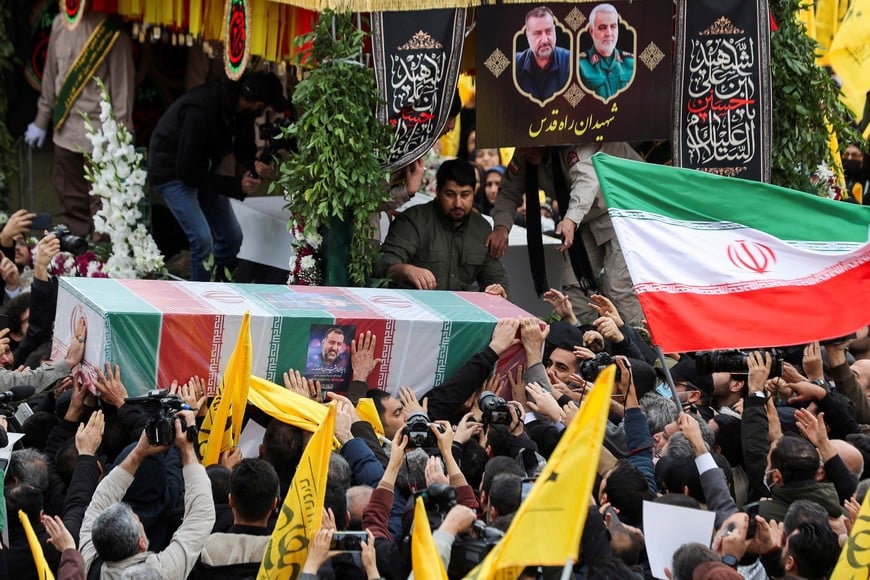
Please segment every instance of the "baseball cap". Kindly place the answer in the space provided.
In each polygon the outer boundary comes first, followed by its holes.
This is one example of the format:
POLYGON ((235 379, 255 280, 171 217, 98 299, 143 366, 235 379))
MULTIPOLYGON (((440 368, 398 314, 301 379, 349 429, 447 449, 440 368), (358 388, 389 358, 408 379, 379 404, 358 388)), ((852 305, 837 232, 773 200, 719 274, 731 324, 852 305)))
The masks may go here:
POLYGON ((696 370, 696 364, 694 359, 687 355, 683 355, 680 359, 670 370, 674 382, 685 382, 689 383, 696 389, 709 396, 713 396, 714 388, 713 381, 711 375, 699 375, 696 370))

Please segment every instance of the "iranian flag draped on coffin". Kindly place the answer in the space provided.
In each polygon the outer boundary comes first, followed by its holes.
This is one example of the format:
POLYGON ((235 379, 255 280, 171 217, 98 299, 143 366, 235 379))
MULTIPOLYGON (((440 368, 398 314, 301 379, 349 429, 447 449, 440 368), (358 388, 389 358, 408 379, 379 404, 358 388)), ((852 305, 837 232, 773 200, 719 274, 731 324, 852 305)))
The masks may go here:
MULTIPOLYGON (((376 337, 376 357, 382 360, 369 378, 369 386, 396 390, 403 384, 421 393, 443 382, 489 343, 494 326, 500 318, 532 316, 505 299, 481 292, 410 291, 373 288, 344 288, 80 278, 62 278, 59 284, 54 340, 54 356, 63 356, 80 317, 87 321, 88 331, 84 362, 76 372, 92 378, 105 362, 120 364, 126 389, 132 396, 198 375, 206 380, 213 394, 236 343, 245 313, 250 312, 253 375, 282 384, 282 373, 290 367, 322 382, 324 390, 346 391, 351 372, 351 340, 368 331, 376 337), (330 341, 342 336, 331 364, 324 361, 330 341)), ((498 364, 501 373, 522 361, 522 347, 516 346, 503 353, 498 364)))
POLYGON ((642 308, 654 340, 666 352, 790 345, 843 336, 870 322, 870 310, 866 298, 870 280, 870 207, 847 204, 767 184, 627 160, 599 154, 592 159, 642 308))

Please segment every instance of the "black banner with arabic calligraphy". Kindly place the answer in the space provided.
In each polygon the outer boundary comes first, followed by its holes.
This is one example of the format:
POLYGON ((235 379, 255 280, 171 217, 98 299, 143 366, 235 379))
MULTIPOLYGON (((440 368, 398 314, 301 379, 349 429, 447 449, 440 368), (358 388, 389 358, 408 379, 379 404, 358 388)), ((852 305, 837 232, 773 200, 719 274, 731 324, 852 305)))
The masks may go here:
POLYGON ((373 13, 372 18, 374 65, 378 89, 385 104, 378 108, 378 119, 395 127, 395 138, 386 169, 391 171, 415 161, 430 149, 446 125, 458 79, 460 60, 464 41, 465 9, 431 10, 373 13))
POLYGON ((694 0, 679 3, 677 31, 676 80, 673 149, 675 166, 702 170, 718 174, 765 182, 770 180, 771 138, 771 88, 769 34, 770 25, 767 0, 694 0))
POLYGON ((533 4, 509 4, 482 6, 478 9, 476 118, 477 144, 481 147, 519 146, 530 147, 601 141, 624 141, 668 138, 671 132, 672 34, 672 0, 641 0, 632 2, 614 1, 609 3, 617 12, 599 9, 595 13, 599 25, 610 22, 613 27, 605 39, 591 30, 590 17, 600 2, 533 4), (534 35, 541 26, 547 27, 552 20, 555 41, 542 47, 534 35), (549 52, 550 56, 546 67, 537 63, 549 52))

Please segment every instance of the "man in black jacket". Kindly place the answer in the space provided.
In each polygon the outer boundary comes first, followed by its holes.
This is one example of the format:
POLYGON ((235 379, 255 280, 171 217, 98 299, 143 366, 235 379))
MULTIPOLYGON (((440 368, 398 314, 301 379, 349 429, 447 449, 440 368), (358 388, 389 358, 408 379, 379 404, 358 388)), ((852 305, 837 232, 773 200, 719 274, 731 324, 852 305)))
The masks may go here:
POLYGON ((254 119, 263 113, 267 105, 280 112, 289 107, 278 78, 273 73, 253 72, 237 82, 226 80, 194 89, 181 97, 162 116, 151 138, 149 150, 149 177, 156 191, 161 194, 186 234, 190 244, 191 280, 208 281, 211 273, 202 264, 212 255, 214 259, 214 270, 219 277, 226 267, 232 269, 242 241, 242 232, 229 201, 230 196, 241 199, 257 190, 261 182, 260 176, 271 174, 271 166, 255 160, 254 119), (244 167, 242 176, 237 172, 236 167, 244 167))

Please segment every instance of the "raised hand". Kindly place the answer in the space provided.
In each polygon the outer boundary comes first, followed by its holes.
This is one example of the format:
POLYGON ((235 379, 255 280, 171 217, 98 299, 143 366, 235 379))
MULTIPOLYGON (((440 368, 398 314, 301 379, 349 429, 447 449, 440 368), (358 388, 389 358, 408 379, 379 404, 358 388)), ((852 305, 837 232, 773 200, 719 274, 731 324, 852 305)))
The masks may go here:
POLYGON ((824 380, 823 365, 819 342, 812 342, 805 347, 803 352, 802 367, 807 374, 810 381, 820 380, 824 380))
POLYGON ((112 406, 119 408, 124 404, 128 394, 121 380, 120 366, 116 365, 113 369, 110 363, 105 363, 106 374, 104 374, 97 368, 97 375, 96 388, 101 395, 103 401, 112 406))
POLYGON ((42 515, 42 522, 48 537, 47 542, 60 552, 70 549, 76 549, 75 540, 64 524, 62 520, 59 516, 54 516, 42 515))
POLYGON ((536 382, 526 384, 526 391, 528 395, 526 405, 539 416, 545 416, 551 419, 555 423, 562 421, 564 415, 557 402, 550 393, 546 391, 536 382))
POLYGON ((358 337, 351 342, 351 356, 352 380, 366 382, 373 371, 382 360, 379 358, 375 358, 375 353, 377 338, 370 330, 364 333, 360 333, 358 337))
POLYGON ((399 390, 397 398, 403 405, 409 415, 419 412, 426 414, 427 410, 425 406, 420 404, 414 391, 410 388, 406 386, 402 386, 399 390))
POLYGON ((312 379, 307 379, 298 371, 291 368, 286 372, 283 373, 284 384, 287 389, 301 396, 319 401, 321 400, 322 392, 321 383, 312 379))
POLYGON ((614 320, 618 327, 622 327, 624 323, 613 302, 603 295, 594 294, 590 296, 591 302, 587 304, 592 308, 597 311, 600 316, 606 316, 614 320))
POLYGON ((577 325, 577 320, 572 307, 569 297, 561 292, 551 288, 542 295, 542 299, 547 303, 551 304, 556 314, 563 320, 573 325, 577 325))
POLYGON ((427 488, 437 483, 447 485, 449 485, 449 479, 444 471, 444 466, 440 458, 435 456, 432 456, 428 458, 424 472, 427 488))
POLYGON ((192 408, 197 415, 205 415, 207 411, 207 406, 206 381, 197 375, 195 375, 189 379, 187 384, 181 386, 180 393, 185 402, 192 408))
POLYGON ((102 411, 97 409, 91 416, 87 423, 88 424, 80 423, 75 436, 75 444, 79 455, 83 455, 94 456, 101 443, 105 426, 105 419, 102 411))
POLYGON ((493 330, 491 339, 489 346, 498 356, 515 344, 519 344, 519 339, 516 338, 517 331, 520 327, 520 319, 514 318, 505 318, 498 320, 493 330))

